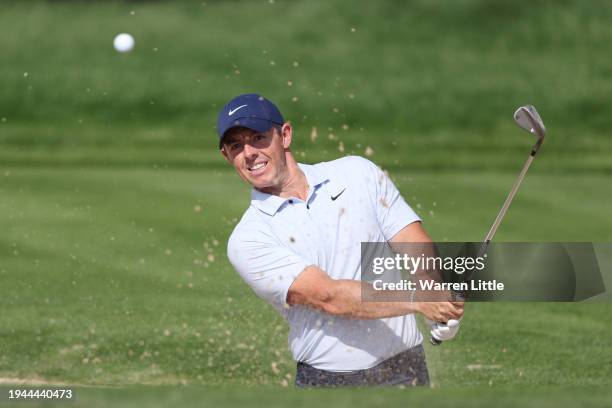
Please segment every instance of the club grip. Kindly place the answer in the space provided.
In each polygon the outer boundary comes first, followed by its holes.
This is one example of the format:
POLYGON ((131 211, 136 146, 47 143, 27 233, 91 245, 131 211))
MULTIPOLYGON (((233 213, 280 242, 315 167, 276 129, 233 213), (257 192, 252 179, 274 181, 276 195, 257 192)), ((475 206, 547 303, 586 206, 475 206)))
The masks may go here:
POLYGON ((441 344, 443 342, 437 339, 432 336, 430 338, 430 343, 435 346, 437 346, 441 344))

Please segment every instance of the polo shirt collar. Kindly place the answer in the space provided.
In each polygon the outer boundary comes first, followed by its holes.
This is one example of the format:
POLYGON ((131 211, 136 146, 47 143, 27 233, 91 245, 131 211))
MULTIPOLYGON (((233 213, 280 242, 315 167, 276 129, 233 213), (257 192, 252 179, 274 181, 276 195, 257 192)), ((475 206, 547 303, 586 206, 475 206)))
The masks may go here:
POLYGON ((329 177, 313 165, 298 163, 298 165, 305 175, 308 181, 310 192, 309 190, 309 194, 320 185, 324 183, 329 180, 329 177))
MULTIPOLYGON (((268 215, 274 216, 285 202, 290 199, 265 193, 253 188, 251 191, 251 204, 268 215)), ((303 171, 308 181, 309 189, 307 200, 309 200, 314 190, 324 183, 328 181, 329 177, 318 169, 313 165, 298 163, 299 168, 303 171)))

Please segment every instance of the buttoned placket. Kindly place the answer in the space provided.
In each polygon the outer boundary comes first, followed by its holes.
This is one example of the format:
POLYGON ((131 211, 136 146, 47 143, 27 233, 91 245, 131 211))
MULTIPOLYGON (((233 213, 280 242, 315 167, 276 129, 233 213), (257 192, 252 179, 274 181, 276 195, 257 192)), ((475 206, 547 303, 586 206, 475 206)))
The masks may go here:
POLYGON ((314 226, 313 232, 315 232, 317 236, 312 238, 315 239, 320 240, 324 238, 324 234, 318 221, 313 215, 310 209, 313 201, 317 195, 323 184, 322 182, 314 187, 310 185, 306 201, 300 199, 295 197, 292 197, 287 200, 287 204, 293 207, 299 204, 301 208, 299 210, 305 211, 311 224, 314 226))

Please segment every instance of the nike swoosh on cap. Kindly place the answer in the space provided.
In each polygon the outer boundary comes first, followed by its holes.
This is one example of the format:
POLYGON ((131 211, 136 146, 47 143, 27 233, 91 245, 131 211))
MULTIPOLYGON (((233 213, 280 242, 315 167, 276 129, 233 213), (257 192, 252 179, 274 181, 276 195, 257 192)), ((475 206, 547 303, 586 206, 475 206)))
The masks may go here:
POLYGON ((248 106, 245 104, 243 105, 242 105, 236 108, 229 111, 228 116, 231 116, 232 115, 237 111, 242 108, 248 106))

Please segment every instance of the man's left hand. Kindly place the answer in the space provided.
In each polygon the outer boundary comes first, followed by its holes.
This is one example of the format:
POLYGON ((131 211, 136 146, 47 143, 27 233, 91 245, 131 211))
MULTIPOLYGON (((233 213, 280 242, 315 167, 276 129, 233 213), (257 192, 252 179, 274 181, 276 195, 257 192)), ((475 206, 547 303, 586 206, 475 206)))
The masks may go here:
POLYGON ((430 328, 430 332, 431 336, 437 340, 442 341, 446 341, 450 340, 454 338, 458 332, 460 327, 460 319, 456 320, 452 319, 445 323, 436 322, 428 319, 425 320, 430 328))

